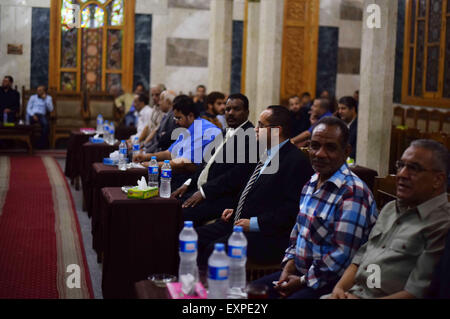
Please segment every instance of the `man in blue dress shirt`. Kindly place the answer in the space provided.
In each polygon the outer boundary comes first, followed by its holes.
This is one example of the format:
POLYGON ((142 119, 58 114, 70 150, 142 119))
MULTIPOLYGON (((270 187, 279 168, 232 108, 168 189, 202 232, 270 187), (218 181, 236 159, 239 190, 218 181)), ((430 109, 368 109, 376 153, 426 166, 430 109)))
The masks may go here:
POLYGON ((49 124, 46 116, 47 112, 52 112, 53 108, 52 97, 48 95, 45 86, 39 86, 37 89, 37 94, 31 96, 28 102, 27 107, 27 121, 31 124, 39 123, 42 129, 41 136, 37 144, 37 148, 47 148, 48 144, 49 124))

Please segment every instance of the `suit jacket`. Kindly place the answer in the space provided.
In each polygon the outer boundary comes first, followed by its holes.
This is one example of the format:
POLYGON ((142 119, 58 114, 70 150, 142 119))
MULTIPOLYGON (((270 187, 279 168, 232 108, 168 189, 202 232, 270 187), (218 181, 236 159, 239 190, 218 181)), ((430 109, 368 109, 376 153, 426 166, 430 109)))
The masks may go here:
MULTIPOLYGON (((237 202, 239 198, 238 196, 246 184, 257 163, 250 163, 249 151, 250 143, 257 146, 256 137, 253 133, 251 137, 246 137, 244 150, 238 148, 237 135, 229 139, 222 149, 221 154, 218 154, 215 161, 210 167, 208 174, 207 182, 202 187, 207 200, 213 200, 221 197, 228 196, 235 197, 237 202), (232 163, 226 163, 226 157, 227 145, 233 141, 234 143, 234 157, 232 163), (245 163, 238 163, 238 151, 242 152, 245 150, 245 163), (218 163, 216 159, 222 157, 222 163, 218 163), (250 138, 254 139, 250 142, 250 138)), ((196 172, 192 178, 192 181, 188 189, 188 192, 198 190, 197 181, 206 163, 205 163, 196 172)), ((253 129, 254 125, 249 121, 241 127, 244 131, 248 129, 253 129)), ((225 138, 225 129, 223 132, 223 138, 225 138)))
POLYGON ((159 127, 156 134, 151 141, 144 146, 147 153, 153 153, 165 150, 169 148, 172 143, 171 135, 173 130, 177 127, 175 120, 173 118, 173 110, 170 110, 162 119, 159 127))
POLYGON ((273 174, 261 174, 256 181, 252 188, 248 193, 242 209, 241 218, 249 219, 256 216, 258 219, 258 224, 261 232, 266 235, 276 237, 285 237, 287 240, 291 231, 295 223, 299 208, 299 204, 302 188, 314 173, 309 160, 296 146, 289 142, 282 146, 274 159, 278 156, 279 160, 279 167, 277 172, 273 174))
POLYGON ((356 155, 357 137, 357 118, 355 118, 355 119, 351 125, 350 124, 349 133, 349 143, 352 147, 352 152, 351 150, 350 156, 351 158, 356 159, 356 155))

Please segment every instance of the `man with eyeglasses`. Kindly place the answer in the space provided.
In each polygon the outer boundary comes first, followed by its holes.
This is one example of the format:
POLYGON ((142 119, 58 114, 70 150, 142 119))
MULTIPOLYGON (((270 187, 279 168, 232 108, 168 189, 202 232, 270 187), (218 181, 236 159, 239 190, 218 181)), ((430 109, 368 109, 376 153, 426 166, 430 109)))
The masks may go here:
POLYGON ((270 285, 269 298, 308 299, 316 299, 325 294, 330 292, 350 262, 353 256, 366 241, 378 215, 374 199, 367 185, 349 169, 345 161, 352 147, 348 144, 349 132, 347 125, 341 120, 335 117, 325 117, 316 124, 312 132, 309 152, 311 163, 315 173, 304 187, 301 193, 296 224, 293 228, 290 237, 290 246, 286 249, 285 256, 282 262, 283 270, 262 278, 256 282, 270 285))
POLYGON ((450 227, 450 206, 447 199, 446 186, 449 158, 447 149, 437 142, 430 140, 416 140, 406 149, 401 158, 397 163, 396 186, 397 199, 386 204, 370 234, 368 242, 360 248, 342 277, 333 290, 331 298, 341 299, 372 298, 389 298, 394 299, 409 298, 422 298, 426 296, 431 282, 433 272, 445 246, 445 238, 450 227))

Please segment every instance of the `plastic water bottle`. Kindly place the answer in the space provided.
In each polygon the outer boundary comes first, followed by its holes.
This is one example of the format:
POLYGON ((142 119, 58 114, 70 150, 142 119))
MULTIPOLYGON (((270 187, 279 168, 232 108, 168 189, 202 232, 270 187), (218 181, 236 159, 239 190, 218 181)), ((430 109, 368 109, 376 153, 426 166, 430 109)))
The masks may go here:
POLYGON ((231 289, 237 288, 242 289, 246 287, 246 260, 247 240, 243 232, 242 226, 234 226, 234 230, 232 234, 228 240, 228 255, 230 259, 230 265, 229 284, 231 289))
POLYGON ((165 198, 170 198, 171 194, 171 176, 172 172, 169 160, 165 160, 163 165, 161 169, 161 183, 159 193, 160 193, 160 197, 165 198))
POLYGON ((97 133, 102 134, 103 132, 103 118, 101 114, 98 114, 97 119, 97 125, 96 129, 97 133))
POLYGON ((109 142, 111 145, 114 144, 115 138, 115 127, 113 122, 111 120, 109 127, 110 131, 108 132, 110 133, 109 136, 109 142))
POLYGON ((106 141, 106 144, 109 140, 109 125, 108 121, 105 120, 103 126, 103 137, 105 143, 106 141))
POLYGON ((126 169, 127 148, 127 146, 125 140, 122 140, 119 146, 119 157, 118 166, 119 170, 125 171, 126 169))
POLYGON ((184 227, 179 236, 179 252, 180 260, 178 276, 179 281, 182 275, 190 274, 194 276, 196 282, 198 282, 199 276, 198 272, 197 259, 197 244, 198 236, 196 232, 193 227, 193 221, 184 221, 184 227))
POLYGON ((208 285, 209 289, 208 294, 208 299, 226 299, 228 291, 229 259, 225 253, 225 245, 221 243, 216 243, 215 248, 208 260, 208 285))
POLYGON ((139 141, 139 137, 136 136, 133 141, 133 156, 135 156, 139 153, 140 147, 139 141))
MULTIPOLYGON (((156 156, 152 156, 148 169, 148 186, 153 187, 158 187, 159 172, 159 168, 158 163, 156 159, 156 156)), ((170 180, 169 183, 169 196, 167 197, 170 197, 170 180)), ((163 182, 161 179, 161 183, 163 182)), ((162 195, 159 196, 163 197, 162 195)))
POLYGON ((6 109, 3 114, 3 123, 4 125, 8 123, 8 112, 7 114, 6 109))

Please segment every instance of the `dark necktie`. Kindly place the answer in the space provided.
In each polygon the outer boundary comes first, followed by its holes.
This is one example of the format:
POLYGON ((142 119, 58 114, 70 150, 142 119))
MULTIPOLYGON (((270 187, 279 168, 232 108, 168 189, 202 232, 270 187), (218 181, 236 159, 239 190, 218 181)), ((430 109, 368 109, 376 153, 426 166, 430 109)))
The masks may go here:
POLYGON ((256 181, 265 162, 265 159, 262 159, 257 165, 245 188, 239 200, 235 215, 234 222, 238 221, 242 212, 243 205, 245 201, 246 197, 256 181))

